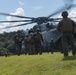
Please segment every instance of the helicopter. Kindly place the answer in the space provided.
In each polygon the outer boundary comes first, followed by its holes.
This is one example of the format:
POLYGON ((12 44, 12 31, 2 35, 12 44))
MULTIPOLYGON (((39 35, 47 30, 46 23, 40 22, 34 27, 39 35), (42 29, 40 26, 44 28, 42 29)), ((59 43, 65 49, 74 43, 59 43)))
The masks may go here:
MULTIPOLYGON (((32 28, 35 32, 35 30, 37 27, 40 28, 42 36, 43 36, 44 42, 42 44, 44 49, 42 50, 45 52, 47 50, 48 44, 49 43, 51 42, 51 38, 53 38, 56 45, 57 46, 56 51, 60 50, 58 51, 62 50, 61 43, 60 38, 61 40, 61 33, 57 31, 56 26, 57 28, 57 23, 63 18, 51 18, 51 17, 60 13, 64 10, 70 10, 71 8, 76 6, 76 4, 73 4, 74 0, 63 0, 64 2, 64 6, 63 6, 56 11, 45 17, 36 17, 38 18, 30 17, 22 16, 5 13, 1 12, 0 11, 0 15, 10 16, 20 18, 25 20, 21 20, 9 21, 0 21, 0 23, 11 23, 18 22, 22 22, 22 24, 15 25, 13 26, 9 26, 2 28, 0 28, 0 30, 10 28, 21 26, 27 25, 35 23, 37 24, 32 28)), ((73 18, 75 17, 70 17, 73 18)))

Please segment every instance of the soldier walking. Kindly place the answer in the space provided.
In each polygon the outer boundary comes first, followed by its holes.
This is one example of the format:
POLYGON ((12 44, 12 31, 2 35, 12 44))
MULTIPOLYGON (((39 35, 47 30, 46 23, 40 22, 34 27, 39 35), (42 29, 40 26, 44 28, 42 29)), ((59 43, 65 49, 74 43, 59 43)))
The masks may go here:
POLYGON ((21 53, 22 43, 23 40, 25 38, 22 36, 20 31, 17 31, 17 33, 14 38, 16 46, 16 50, 19 57, 21 53))
POLYGON ((29 53, 29 38, 28 40, 29 35, 26 35, 24 39, 24 43, 25 49, 25 55, 29 53))
POLYGON ((70 42, 72 49, 72 54, 75 55, 76 54, 76 50, 75 46, 74 39, 73 35, 74 27, 76 27, 75 22, 69 18, 68 17, 68 12, 67 11, 63 11, 62 14, 63 19, 58 23, 58 25, 57 30, 61 32, 62 34, 62 44, 64 55, 64 57, 68 56, 68 49, 69 51, 68 44, 69 46, 68 42, 70 42))
POLYGON ((28 39, 29 39, 29 55, 32 54, 34 54, 34 44, 33 33, 31 32, 28 39))
POLYGON ((33 33, 30 33, 28 37, 27 35, 24 39, 25 50, 25 54, 29 54, 30 55, 34 53, 34 42, 32 36, 33 38, 33 33))
POLYGON ((40 34, 40 29, 38 28, 37 27, 36 31, 33 36, 35 49, 36 54, 39 54, 37 53, 42 54, 41 47, 41 42, 43 42, 43 38, 41 32, 40 34))
POLYGON ((51 51, 50 49, 51 53, 52 54, 53 54, 55 47, 54 39, 52 38, 51 37, 50 47, 51 51))

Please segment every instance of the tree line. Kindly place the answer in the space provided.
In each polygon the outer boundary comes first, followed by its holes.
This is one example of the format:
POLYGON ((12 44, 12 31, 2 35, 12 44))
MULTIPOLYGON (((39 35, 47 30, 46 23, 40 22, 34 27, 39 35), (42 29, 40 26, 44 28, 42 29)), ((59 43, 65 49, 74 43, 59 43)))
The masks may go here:
POLYGON ((8 32, 3 32, 5 33, 0 34, 0 56, 2 56, 8 53, 8 54, 12 54, 10 55, 16 54, 16 50, 15 46, 14 37, 16 33, 17 32, 12 32, 6 33, 8 32))

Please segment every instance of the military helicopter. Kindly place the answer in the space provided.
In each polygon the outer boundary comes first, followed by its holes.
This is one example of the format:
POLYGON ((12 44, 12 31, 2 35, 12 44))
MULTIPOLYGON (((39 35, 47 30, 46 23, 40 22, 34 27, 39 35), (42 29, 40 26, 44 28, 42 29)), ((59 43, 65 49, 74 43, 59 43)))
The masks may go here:
MULTIPOLYGON (((11 22, 9 23, 18 22, 22 22, 22 24, 15 25, 13 26, 9 26, 2 28, 0 28, 0 30, 3 29, 5 29, 15 27, 27 25, 35 23, 37 24, 31 29, 35 30, 37 27, 40 28, 41 32, 43 36, 44 40, 43 44, 42 44, 44 49, 42 50, 45 51, 46 51, 48 46, 48 42, 49 44, 51 40, 51 38, 53 38, 56 45, 57 46, 56 51, 60 50, 59 51, 62 49, 60 40, 61 36, 61 33, 56 30, 57 25, 58 24, 54 22, 59 22, 60 19, 63 19, 61 18, 50 18, 53 16, 58 14, 64 10, 70 10, 71 8, 76 6, 76 4, 73 4, 73 1, 75 0, 63 0, 64 2, 64 6, 63 6, 59 9, 51 14, 45 17, 38 17, 36 18, 32 17, 28 17, 16 15, 8 14, 9 13, 4 13, 0 12, 0 15, 10 16, 19 18, 24 19, 26 20, 22 20, 8 21, 0 21, 0 23, 7 23, 11 22)), ((75 17, 70 17, 73 18, 75 17)))

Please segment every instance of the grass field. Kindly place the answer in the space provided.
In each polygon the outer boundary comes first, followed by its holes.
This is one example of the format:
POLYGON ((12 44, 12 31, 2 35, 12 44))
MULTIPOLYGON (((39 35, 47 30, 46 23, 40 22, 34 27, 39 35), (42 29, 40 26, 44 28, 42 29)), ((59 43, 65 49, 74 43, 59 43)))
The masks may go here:
POLYGON ((27 56, 23 55, 19 56, 14 55, 16 56, 4 57, 5 56, 0 57, 0 75, 76 75, 76 56, 72 56, 72 54, 69 55, 69 57, 64 58, 62 54, 60 53, 54 53, 53 55, 49 53, 49 54, 47 53, 45 53, 41 55, 25 55, 27 56))

